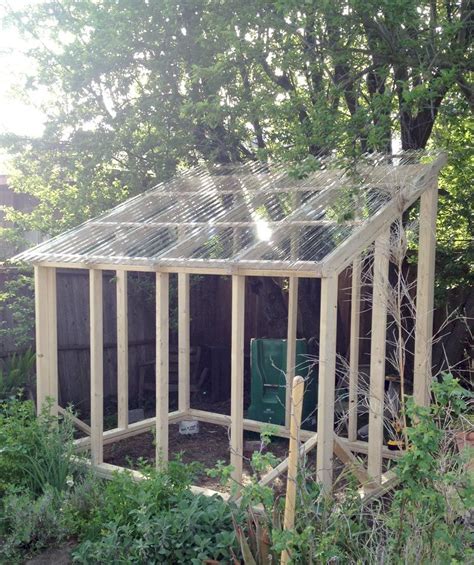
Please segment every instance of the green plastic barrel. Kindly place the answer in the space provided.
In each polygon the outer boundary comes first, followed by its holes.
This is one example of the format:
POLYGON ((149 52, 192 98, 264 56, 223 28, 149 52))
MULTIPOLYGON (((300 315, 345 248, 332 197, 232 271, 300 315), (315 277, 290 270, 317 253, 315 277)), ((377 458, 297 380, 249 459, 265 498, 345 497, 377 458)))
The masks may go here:
MULTIPOLYGON (((251 339, 251 402, 247 414, 249 419, 281 425, 285 424, 285 402, 287 354, 287 340, 279 339, 251 339)), ((305 378, 305 391, 303 405, 303 427, 315 430, 317 399, 317 372, 314 365, 314 360, 308 358, 308 347, 305 339, 297 339, 296 344, 295 374, 305 378)))

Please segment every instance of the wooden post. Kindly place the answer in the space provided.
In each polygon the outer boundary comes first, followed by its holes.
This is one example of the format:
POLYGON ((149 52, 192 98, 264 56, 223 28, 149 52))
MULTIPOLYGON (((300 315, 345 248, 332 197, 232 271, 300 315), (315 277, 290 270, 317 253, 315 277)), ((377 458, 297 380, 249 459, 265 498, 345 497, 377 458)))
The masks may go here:
POLYGON ((90 339, 91 373, 90 377, 91 385, 91 454, 92 464, 97 465, 103 463, 103 286, 102 271, 97 269, 89 269, 90 330, 90 339))
POLYGON ((123 270, 116 270, 116 277, 117 317, 117 393, 118 415, 118 427, 124 429, 128 428, 128 420, 129 404, 128 395, 129 391, 128 376, 128 296, 127 287, 128 289, 127 271, 123 270))
POLYGON ((239 486, 242 481, 243 457, 243 410, 244 388, 244 330, 245 308, 245 276, 232 275, 232 331, 231 354, 231 415, 230 462, 233 469, 232 474, 232 478, 239 486))
POLYGON ((35 284, 35 304, 36 338, 37 408, 39 414, 47 398, 52 399, 51 414, 58 415, 58 370, 57 347, 57 316, 56 281, 56 268, 34 266, 35 284))
POLYGON ((388 281, 390 233, 390 229, 386 229, 377 239, 375 243, 373 285, 373 296, 371 334, 370 388, 369 399, 369 438, 368 471, 373 480, 378 484, 381 482, 382 468, 383 428, 386 343, 388 281))
POLYGON ((321 280, 320 344, 319 361, 318 406, 318 421, 317 430, 318 436, 317 459, 317 479, 322 485, 324 490, 329 491, 332 486, 334 427, 335 381, 336 357, 337 315, 338 279, 336 274, 321 280))
POLYGON ((157 468, 162 468, 166 466, 168 459, 168 438, 169 432, 168 428, 169 424, 168 420, 169 404, 169 273, 156 272, 156 277, 156 462, 157 468))
POLYGON ((178 382, 178 409, 183 412, 190 410, 190 278, 188 273, 178 273, 178 382))
POLYGON ((361 260, 360 256, 354 260, 352 268, 351 316, 350 337, 349 368, 349 401, 348 424, 348 439, 351 441, 357 441, 358 415, 358 396, 359 356, 360 328, 360 310, 361 288, 361 260))
POLYGON ((287 341, 286 383, 285 406, 285 427, 290 428, 291 400, 291 387, 295 376, 296 354, 297 321, 298 305, 298 277, 289 277, 288 318, 287 341))
POLYGON ((414 399, 417 404, 424 406, 428 406, 430 402, 430 384, 432 376, 431 372, 434 293, 435 260, 436 244, 436 224, 438 188, 437 183, 422 194, 420 201, 419 238, 416 307, 415 336, 414 379, 414 399))
MULTIPOLYGON (((287 485, 284 518, 284 530, 292 530, 294 526, 296 503, 297 480, 298 466, 299 442, 299 433, 301 425, 303 399, 304 393, 304 379, 300 376, 296 376, 292 382, 291 407, 289 452, 288 461, 287 485)), ((281 559, 281 563, 285 564, 289 562, 289 553, 284 549, 281 559)))

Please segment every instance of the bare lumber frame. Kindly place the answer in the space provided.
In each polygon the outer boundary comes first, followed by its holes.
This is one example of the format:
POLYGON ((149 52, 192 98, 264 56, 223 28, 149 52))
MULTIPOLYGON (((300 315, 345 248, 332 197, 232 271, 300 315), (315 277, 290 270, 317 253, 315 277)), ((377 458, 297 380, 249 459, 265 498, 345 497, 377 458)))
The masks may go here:
POLYGON ((327 278, 323 278, 321 282, 320 344, 319 359, 318 408, 318 420, 317 479, 322 485, 323 489, 327 491, 331 489, 332 485, 333 457, 334 415, 335 383, 336 354, 337 314, 338 276, 332 276, 327 278))
POLYGON ((190 407, 190 275, 186 273, 178 273, 178 382, 178 407, 180 411, 187 411, 190 407))
POLYGON ((166 466, 168 461, 169 423, 168 417, 169 405, 169 274, 160 272, 156 274, 156 463, 157 467, 162 468, 166 466))
POLYGON ((359 360, 360 328, 360 311, 361 289, 361 257, 359 256, 353 261, 352 272, 351 311, 349 366, 349 399, 348 422, 348 440, 353 441, 357 440, 358 418, 358 392, 359 360))
POLYGON ((75 416, 71 413, 66 411, 65 409, 58 405, 58 413, 63 416, 69 418, 76 428, 80 430, 89 436, 91 435, 91 427, 87 424, 75 416))
POLYGON ((384 395, 386 351, 387 308, 388 292, 388 276, 390 249, 390 228, 386 228, 384 232, 378 237, 375 243, 374 260, 372 316, 371 335, 370 385, 369 398, 369 444, 368 471, 373 480, 380 484, 382 472, 383 422, 384 412, 384 395))
POLYGON ((245 302, 245 277, 237 276, 232 276, 232 323, 231 358, 231 414, 230 461, 233 468, 232 477, 236 484, 240 485, 242 481, 243 457, 243 411, 244 389, 244 356, 245 302))
POLYGON ((285 427, 290 428, 291 401, 291 387, 295 376, 296 356, 297 319, 298 311, 298 279, 294 277, 289 277, 288 304, 288 315, 287 338, 286 380, 285 399, 285 427))
POLYGON ((57 313, 56 290, 56 268, 35 266, 34 272, 35 280, 35 302, 36 336, 37 410, 39 414, 44 407, 47 399, 51 399, 50 412, 57 415, 58 395, 58 372, 57 349, 57 313))
MULTIPOLYGON (((299 444, 299 434, 301 423, 303 401, 304 389, 304 379, 298 375, 292 382, 291 406, 290 437, 289 445, 288 466, 286 496, 283 526, 285 530, 289 530, 293 529, 294 525, 296 505, 296 495, 298 466, 299 444)), ((289 553, 284 549, 281 559, 281 563, 289 563, 289 553)))
POLYGON ((430 399, 433 319, 435 259, 436 247, 436 225, 438 190, 438 186, 436 182, 432 187, 423 193, 420 203, 419 236, 416 304, 415 347, 414 372, 414 399, 417 404, 424 406, 429 405, 430 399))
POLYGON ((128 428, 129 397, 128 368, 128 296, 127 271, 121 270, 117 270, 116 275, 117 318, 117 390, 118 428, 128 428))
POLYGON ((103 274, 101 270, 90 269, 89 274, 90 327, 91 380, 91 460, 94 465, 103 463, 103 280, 102 278, 103 274))

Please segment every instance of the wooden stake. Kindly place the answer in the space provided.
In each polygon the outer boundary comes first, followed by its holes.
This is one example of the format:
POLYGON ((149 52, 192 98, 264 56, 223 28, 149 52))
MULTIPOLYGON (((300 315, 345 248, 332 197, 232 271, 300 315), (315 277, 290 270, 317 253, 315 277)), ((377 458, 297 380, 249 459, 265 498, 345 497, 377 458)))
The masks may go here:
POLYGON ((383 423, 386 350, 387 306, 388 292, 388 281, 390 233, 390 229, 386 229, 377 239, 375 243, 373 284, 373 297, 371 335, 370 385, 369 412, 369 441, 368 470, 370 475, 376 483, 380 483, 382 471, 383 423))
POLYGON ((232 478, 239 487, 242 483, 243 451, 243 407, 244 385, 244 330, 245 308, 245 277, 237 275, 232 275, 232 332, 231 355, 231 415, 230 462, 233 469, 232 474, 232 478))
MULTIPOLYGON (((284 519, 284 530, 293 530, 295 517, 298 464, 299 440, 299 435, 301 424, 303 399, 304 393, 304 379, 299 376, 294 378, 292 386, 291 403, 290 435, 289 448, 286 497, 284 519)), ((289 562, 289 556, 288 551, 284 550, 281 557, 281 563, 285 564, 289 562)))
POLYGON ((178 409, 181 411, 186 411, 190 409, 190 277, 188 273, 178 273, 178 381, 178 409))
POLYGON ((58 413, 57 409, 58 401, 58 371, 57 348, 57 313, 56 290, 56 268, 34 266, 35 284, 35 304, 36 338, 37 408, 38 415, 49 397, 52 401, 51 411, 53 415, 58 413))
POLYGON ((337 275, 321 279, 320 346, 319 361, 318 408, 318 423, 317 428, 318 436, 317 459, 317 480, 321 483, 324 490, 329 491, 332 487, 334 428, 335 373, 336 367, 337 308, 338 282, 337 275))
POLYGON ((434 292, 435 257, 436 249, 436 227, 438 188, 436 183, 432 188, 423 193, 420 200, 420 224, 417 281, 416 310, 415 342, 414 377, 414 399, 417 404, 424 406, 428 406, 430 402, 430 384, 432 376, 431 372, 434 292))
POLYGON ((102 270, 90 269, 89 274, 90 308, 90 344, 91 366, 91 458, 93 465, 100 465, 103 461, 103 287, 102 270))
POLYGON ((287 342, 287 354, 286 377, 285 412, 285 427, 290 428, 291 400, 291 387, 295 376, 296 356, 297 323, 298 303, 298 279, 295 277, 289 277, 288 317, 287 342))
POLYGON ((360 322, 361 277, 361 259, 359 255, 353 262, 352 273, 351 313, 349 367, 349 401, 348 424, 348 438, 351 442, 357 440, 358 416, 358 390, 359 360, 360 322))
POLYGON ((168 460, 168 440, 169 432, 168 428, 169 424, 168 420, 169 400, 169 274, 165 273, 157 272, 156 277, 156 462, 157 468, 164 468, 168 460))
POLYGON ((117 390, 118 412, 118 427, 125 429, 128 427, 128 420, 129 402, 128 395, 129 391, 128 376, 128 290, 127 271, 117 269, 116 274, 117 317, 117 390))

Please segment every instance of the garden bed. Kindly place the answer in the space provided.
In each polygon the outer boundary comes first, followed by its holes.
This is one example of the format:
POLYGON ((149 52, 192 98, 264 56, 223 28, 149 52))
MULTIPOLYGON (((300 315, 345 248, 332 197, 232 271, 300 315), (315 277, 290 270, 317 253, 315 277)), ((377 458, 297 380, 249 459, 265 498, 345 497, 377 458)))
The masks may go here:
MULTIPOLYGON (((225 492, 229 487, 222 486, 218 477, 211 477, 206 473, 207 469, 214 468, 219 460, 229 465, 229 439, 227 427, 200 422, 199 427, 199 433, 194 435, 183 435, 179 433, 179 424, 169 424, 169 449, 170 459, 180 456, 184 463, 199 462, 203 468, 196 478, 196 485, 225 492)), ((155 462, 155 447, 152 433, 148 432, 104 446, 104 461, 118 466, 136 469, 140 464, 140 460, 144 459, 151 463, 155 462)), ((287 457, 288 451, 288 440, 281 438, 274 438, 269 446, 265 448, 281 460, 287 457)), ((244 460, 244 468, 243 483, 248 482, 252 472, 249 461, 250 453, 244 460)), ((258 433, 246 432, 246 438, 254 440, 259 438, 258 433)))

